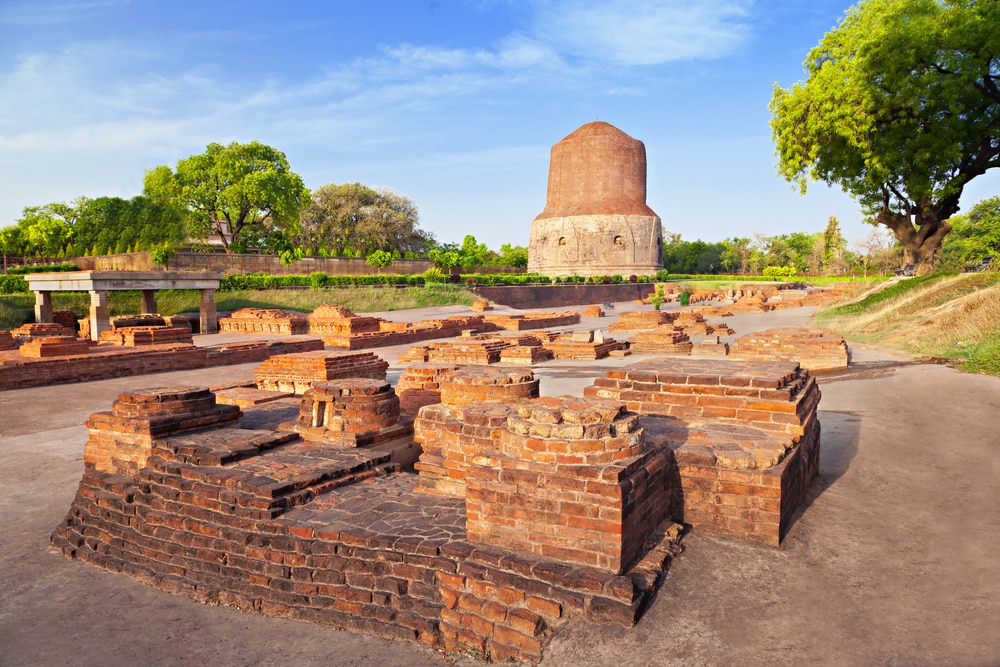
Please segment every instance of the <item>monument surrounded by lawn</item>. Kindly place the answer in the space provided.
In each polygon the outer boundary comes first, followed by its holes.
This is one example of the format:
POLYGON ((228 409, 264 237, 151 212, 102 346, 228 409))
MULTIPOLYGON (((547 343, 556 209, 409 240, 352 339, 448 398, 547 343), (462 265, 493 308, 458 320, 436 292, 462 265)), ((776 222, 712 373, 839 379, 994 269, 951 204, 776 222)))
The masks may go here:
POLYGON ((661 219, 646 205, 646 157, 644 144, 609 124, 597 121, 583 125, 552 147, 545 209, 533 221, 530 232, 528 270, 551 275, 649 275, 662 268, 662 236, 661 219))

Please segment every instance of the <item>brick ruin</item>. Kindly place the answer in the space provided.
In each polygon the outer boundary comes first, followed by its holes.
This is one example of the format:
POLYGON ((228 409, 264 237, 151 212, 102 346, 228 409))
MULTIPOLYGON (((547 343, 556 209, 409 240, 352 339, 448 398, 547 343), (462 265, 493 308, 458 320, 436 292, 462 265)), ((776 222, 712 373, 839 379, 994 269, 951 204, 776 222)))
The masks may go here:
POLYGON ((797 361, 805 368, 812 370, 826 370, 848 367, 850 359, 850 351, 844 338, 827 330, 814 328, 785 327, 771 329, 761 332, 744 335, 734 341, 729 353, 730 358, 737 360, 786 361, 797 361))
POLYGON ((233 312, 227 317, 219 317, 218 324, 220 333, 300 335, 309 333, 309 322, 306 316, 300 313, 279 309, 244 308, 233 312))
POLYGON ((638 619, 680 548, 681 522, 702 530, 778 545, 817 472, 820 430, 816 412, 821 393, 814 378, 798 364, 677 359, 657 359, 609 371, 578 397, 539 397, 539 381, 529 368, 419 364, 408 366, 393 390, 370 353, 322 352, 289 356, 278 374, 271 358, 258 378, 283 376, 301 395, 240 407, 223 404, 205 388, 148 389, 121 394, 110 410, 90 416, 83 478, 66 520, 53 533, 52 542, 67 555, 195 599, 447 649, 480 651, 495 660, 537 660, 546 641, 568 618, 631 625, 638 619))
POLYGON ((262 361, 276 355, 322 349, 322 341, 315 339, 303 339, 284 341, 233 343, 197 347, 190 343, 153 343, 127 347, 107 344, 95 345, 87 339, 68 336, 61 336, 53 338, 44 337, 25 343, 13 349, 0 349, 0 391, 62 383, 79 382, 178 370, 194 369, 262 361))
POLYGON ((679 486, 676 490, 675 516, 691 526, 777 545, 787 531, 794 514, 818 470, 820 427, 816 414, 821 394, 815 379, 797 363, 782 363, 665 359, 613 370, 584 390, 584 396, 624 401, 627 408, 641 415, 666 418, 668 422, 643 421, 657 437, 646 436, 674 452, 674 461, 678 468, 679 486))
POLYGON ((255 369, 254 376, 257 389, 268 391, 302 394, 318 383, 344 378, 366 378, 384 380, 389 364, 373 353, 369 352, 342 352, 314 351, 271 357, 255 369))

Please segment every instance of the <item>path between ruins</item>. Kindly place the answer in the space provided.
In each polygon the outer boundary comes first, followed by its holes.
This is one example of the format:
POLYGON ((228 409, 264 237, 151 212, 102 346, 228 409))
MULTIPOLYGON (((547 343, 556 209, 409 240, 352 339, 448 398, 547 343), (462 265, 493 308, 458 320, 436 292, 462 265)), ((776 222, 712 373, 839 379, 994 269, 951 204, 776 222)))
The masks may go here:
MULTIPOLYGON (((633 629, 573 621, 556 633, 544 653, 544 665, 889 664, 924 665, 1000 665, 1000 485, 1000 378, 961 374, 944 366, 914 364, 899 356, 854 345, 854 366, 848 371, 818 374, 823 395, 819 414, 823 430, 820 475, 780 549, 692 532, 648 611, 633 629)), ((48 547, 51 530, 63 519, 80 481, 86 416, 107 406, 123 390, 151 387, 218 384, 252 375, 253 364, 0 392, 0 665, 176 665, 410 665, 475 664, 472 658, 444 656, 423 648, 200 604, 63 557, 48 547)), ((535 367, 543 395, 577 394, 610 367, 637 362, 634 357, 596 362, 554 362, 535 367)), ((756 329, 807 323, 812 309, 795 309, 769 315, 727 318, 740 335, 756 329)), ((391 365, 406 347, 376 349, 391 365)), ((431 308, 405 317, 434 317, 431 308)), ((580 327, 603 325, 591 319, 580 327)), ((391 366, 390 379, 402 369, 391 366)))

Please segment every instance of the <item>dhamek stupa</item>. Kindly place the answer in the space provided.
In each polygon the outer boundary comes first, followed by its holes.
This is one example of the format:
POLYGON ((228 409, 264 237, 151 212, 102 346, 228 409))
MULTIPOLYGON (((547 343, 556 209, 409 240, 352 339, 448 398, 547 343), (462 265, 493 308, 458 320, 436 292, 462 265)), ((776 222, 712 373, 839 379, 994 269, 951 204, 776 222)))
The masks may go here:
POLYGON ((549 275, 649 275, 662 268, 662 235, 661 220, 646 204, 646 157, 644 144, 606 122, 584 124, 552 147, 545 209, 533 221, 530 232, 528 270, 549 275))

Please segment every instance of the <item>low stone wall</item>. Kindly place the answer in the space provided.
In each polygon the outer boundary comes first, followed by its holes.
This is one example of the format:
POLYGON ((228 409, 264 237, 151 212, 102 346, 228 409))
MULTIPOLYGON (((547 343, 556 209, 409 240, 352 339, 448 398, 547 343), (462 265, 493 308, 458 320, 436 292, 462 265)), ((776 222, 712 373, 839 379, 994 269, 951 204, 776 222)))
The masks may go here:
POLYGON ((605 302, 633 301, 643 299, 653 293, 654 285, 650 283, 646 284, 621 283, 605 285, 571 284, 512 286, 481 286, 474 288, 474 292, 489 301, 520 309, 541 308, 554 308, 578 305, 601 304, 605 302))

